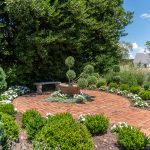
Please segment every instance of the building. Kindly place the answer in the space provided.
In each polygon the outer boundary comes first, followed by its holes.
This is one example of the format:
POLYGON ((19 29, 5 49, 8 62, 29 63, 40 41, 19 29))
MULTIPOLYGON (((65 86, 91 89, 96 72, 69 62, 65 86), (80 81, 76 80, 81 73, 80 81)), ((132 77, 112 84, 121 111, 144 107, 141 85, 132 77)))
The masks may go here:
POLYGON ((137 53, 135 56, 134 61, 133 62, 135 66, 143 67, 146 68, 150 67, 150 54, 146 53, 137 53))

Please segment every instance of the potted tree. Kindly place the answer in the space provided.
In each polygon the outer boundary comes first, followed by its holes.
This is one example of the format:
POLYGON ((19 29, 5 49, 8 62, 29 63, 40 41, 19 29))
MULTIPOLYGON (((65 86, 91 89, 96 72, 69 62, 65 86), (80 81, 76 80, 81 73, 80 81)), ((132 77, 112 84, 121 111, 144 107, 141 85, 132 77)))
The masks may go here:
POLYGON ((70 69, 73 68, 75 61, 75 59, 71 56, 70 56, 66 58, 65 63, 68 67, 68 71, 66 73, 66 77, 68 78, 69 82, 68 84, 64 83, 59 84, 58 87, 61 91, 62 93, 70 95, 78 94, 80 93, 80 89, 78 85, 76 83, 75 85, 74 79, 76 78, 76 74, 74 70, 70 69))

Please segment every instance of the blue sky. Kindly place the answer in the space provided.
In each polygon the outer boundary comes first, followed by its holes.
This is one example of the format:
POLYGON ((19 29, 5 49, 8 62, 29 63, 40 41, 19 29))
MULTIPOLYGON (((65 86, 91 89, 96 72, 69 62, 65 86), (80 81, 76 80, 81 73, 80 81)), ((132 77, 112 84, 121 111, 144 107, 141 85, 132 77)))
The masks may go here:
POLYGON ((150 40, 150 0, 124 0, 124 7, 127 11, 131 11, 134 12, 133 23, 127 26, 125 29, 128 34, 127 36, 121 38, 121 41, 124 41, 129 42, 133 44, 133 52, 131 52, 131 57, 134 57, 136 52, 143 52, 146 46, 145 45, 146 41, 150 40))

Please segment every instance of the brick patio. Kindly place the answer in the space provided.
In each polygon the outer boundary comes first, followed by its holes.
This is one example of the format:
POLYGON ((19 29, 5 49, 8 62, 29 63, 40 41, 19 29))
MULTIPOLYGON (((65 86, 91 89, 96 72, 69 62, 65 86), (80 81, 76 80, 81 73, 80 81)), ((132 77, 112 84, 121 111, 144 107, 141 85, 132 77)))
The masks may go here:
POLYGON ((83 92, 95 97, 93 100, 84 104, 71 104, 65 103, 47 102, 43 100, 48 97, 50 94, 50 92, 45 93, 41 95, 32 94, 19 97, 13 101, 14 106, 16 107, 19 112, 23 112, 29 109, 34 109, 38 110, 44 117, 47 113, 53 113, 53 114, 65 112, 69 112, 76 118, 81 114, 92 114, 103 113, 109 118, 111 123, 122 122, 126 122, 137 127, 140 127, 143 132, 149 136, 150 136, 150 111, 142 109, 140 109, 130 106, 130 104, 129 100, 123 97, 116 95, 99 91, 83 90, 83 92))

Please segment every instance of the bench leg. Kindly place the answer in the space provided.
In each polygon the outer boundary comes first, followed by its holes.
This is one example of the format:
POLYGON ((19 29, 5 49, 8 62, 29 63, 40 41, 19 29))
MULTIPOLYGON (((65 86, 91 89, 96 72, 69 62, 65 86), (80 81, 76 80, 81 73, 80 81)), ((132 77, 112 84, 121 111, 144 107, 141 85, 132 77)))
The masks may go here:
POLYGON ((38 85, 36 86, 37 90, 37 92, 36 90, 37 94, 42 94, 42 85, 38 85))

